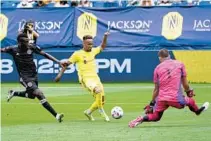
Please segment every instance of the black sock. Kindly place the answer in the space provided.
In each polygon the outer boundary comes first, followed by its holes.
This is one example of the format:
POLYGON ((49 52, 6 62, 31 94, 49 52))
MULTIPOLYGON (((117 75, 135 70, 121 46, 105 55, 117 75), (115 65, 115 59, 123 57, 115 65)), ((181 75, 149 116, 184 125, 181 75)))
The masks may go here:
POLYGON ((147 115, 143 117, 143 121, 148 121, 149 119, 147 115))
POLYGON ((53 108, 46 100, 47 99, 43 99, 42 101, 41 99, 41 103, 45 109, 47 109, 55 118, 57 114, 56 112, 53 108))
POLYGON ((205 108, 206 107, 200 107, 202 108, 198 108, 200 109, 195 112, 197 114, 195 115, 200 115, 201 113, 205 108))
POLYGON ((26 91, 15 91, 13 92, 14 94, 12 95, 16 96, 21 97, 26 97, 26 91))
POLYGON ((18 97, 22 97, 32 99, 36 98, 35 97, 35 96, 31 94, 30 96, 26 91, 14 91, 14 94, 13 95, 18 97))

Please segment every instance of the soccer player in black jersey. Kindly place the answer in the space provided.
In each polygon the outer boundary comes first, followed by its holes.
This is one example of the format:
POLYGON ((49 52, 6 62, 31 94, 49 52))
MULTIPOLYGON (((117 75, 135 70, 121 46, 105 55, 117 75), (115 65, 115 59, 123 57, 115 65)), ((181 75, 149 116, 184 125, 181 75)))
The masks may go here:
POLYGON ((32 44, 29 44, 29 39, 27 35, 28 34, 22 33, 17 36, 18 45, 4 48, 1 48, 1 52, 8 53, 12 56, 14 61, 20 78, 20 83, 27 89, 24 91, 18 91, 10 90, 8 94, 7 100, 8 102, 10 101, 12 97, 16 96, 21 97, 32 99, 38 98, 45 109, 46 109, 60 122, 62 122, 62 118, 65 116, 62 114, 57 113, 53 108, 48 102, 45 97, 43 93, 38 87, 38 83, 37 70, 35 64, 33 60, 33 53, 39 54, 51 60, 56 62, 62 67, 63 67, 59 60, 58 60, 49 54, 44 52, 38 47, 32 44))

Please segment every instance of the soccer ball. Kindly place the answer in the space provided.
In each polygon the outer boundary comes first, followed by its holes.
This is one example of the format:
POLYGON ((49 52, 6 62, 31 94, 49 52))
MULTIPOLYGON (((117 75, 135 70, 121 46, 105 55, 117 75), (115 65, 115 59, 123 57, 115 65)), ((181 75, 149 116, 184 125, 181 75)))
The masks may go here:
POLYGON ((123 109, 121 107, 117 106, 116 106, 112 108, 111 113, 111 114, 114 119, 118 119, 122 118, 123 114, 123 109))

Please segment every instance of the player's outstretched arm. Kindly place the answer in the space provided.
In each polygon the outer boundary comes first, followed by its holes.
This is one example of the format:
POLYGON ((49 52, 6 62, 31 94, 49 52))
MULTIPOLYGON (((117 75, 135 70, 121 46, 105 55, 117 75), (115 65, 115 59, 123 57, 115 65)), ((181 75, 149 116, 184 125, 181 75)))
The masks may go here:
POLYGON ((56 77, 55 80, 55 82, 59 82, 62 76, 69 65, 72 64, 70 61, 63 61, 65 62, 61 62, 62 66, 64 66, 60 71, 56 77))
POLYGON ((5 51, 6 53, 5 48, 1 48, 1 52, 4 53, 5 51))
POLYGON ((53 61, 57 63, 63 68, 64 68, 64 67, 60 61, 51 55, 41 50, 39 53, 41 55, 48 59, 53 61))
POLYGON ((12 51, 12 47, 4 47, 6 48, 1 48, 1 53, 10 53, 12 51))
POLYGON ((101 46, 101 50, 104 50, 107 44, 107 38, 110 33, 109 30, 108 31, 104 33, 103 42, 102 40, 101 46))

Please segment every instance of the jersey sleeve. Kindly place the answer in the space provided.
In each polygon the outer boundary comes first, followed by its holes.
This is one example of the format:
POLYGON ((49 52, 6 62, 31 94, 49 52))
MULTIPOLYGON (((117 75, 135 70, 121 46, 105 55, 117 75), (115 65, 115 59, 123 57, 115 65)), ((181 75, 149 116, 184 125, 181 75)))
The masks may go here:
POLYGON ((78 62, 78 56, 76 52, 75 52, 69 57, 68 61, 69 59, 69 62, 74 63, 78 62))
POLYGON ((8 46, 10 47, 1 48, 1 52, 6 53, 12 54, 13 52, 13 47, 12 46, 8 46))
POLYGON ((155 68, 153 77, 153 81, 154 83, 158 83, 159 79, 158 72, 157 73, 157 68, 155 68))
POLYGON ((182 62, 181 67, 181 75, 182 77, 186 77, 187 75, 185 66, 182 62))
POLYGON ((100 53, 101 51, 101 47, 99 46, 95 48, 93 48, 93 54, 96 55, 100 53))
POLYGON ((33 46, 33 49, 35 53, 40 54, 40 52, 43 50, 38 46, 33 46))

